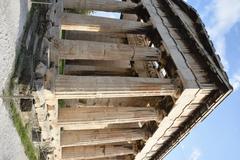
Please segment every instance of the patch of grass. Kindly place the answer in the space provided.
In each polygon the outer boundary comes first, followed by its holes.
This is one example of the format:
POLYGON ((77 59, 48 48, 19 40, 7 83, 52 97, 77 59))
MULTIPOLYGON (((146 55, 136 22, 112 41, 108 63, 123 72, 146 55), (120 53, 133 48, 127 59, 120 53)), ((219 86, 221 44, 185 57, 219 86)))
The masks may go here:
MULTIPOLYGON (((5 101, 8 106, 8 110, 11 116, 12 121, 15 127, 20 138, 22 144, 24 148, 25 153, 29 160, 38 160, 37 156, 37 152, 35 149, 29 136, 28 137, 27 129, 24 125, 20 115, 18 112, 17 108, 13 99, 12 99, 5 101)), ((12 77, 8 85, 8 90, 5 90, 4 95, 11 96, 13 96, 13 92, 15 84, 16 83, 14 78, 12 77)))
POLYGON ((63 31, 59 33, 62 34, 59 36, 63 39, 65 39, 65 35, 66 31, 65 30, 61 30, 63 31))
MULTIPOLYGON (((59 74, 63 75, 64 73, 65 60, 61 59, 59 61, 59 74)), ((65 39, 65 35, 66 31, 64 30, 63 29, 60 33, 60 35, 61 39, 65 39)))
MULTIPOLYGON (((8 106, 8 110, 11 116, 12 121, 15 127, 20 138, 22 144, 24 148, 25 153, 29 160, 38 160, 38 153, 31 140, 29 136, 28 135, 28 129, 25 127, 17 108, 15 101, 12 99, 6 100, 5 98, 4 103, 8 106)), ((14 94, 14 89, 17 84, 17 80, 20 76, 22 68, 23 62, 23 58, 26 52, 26 48, 25 45, 21 43, 16 50, 15 67, 13 71, 10 79, 7 86, 4 91, 4 95, 9 96, 13 96, 14 94)), ((37 9, 36 7, 32 7, 27 17, 27 21, 24 27, 24 33, 22 39, 21 37, 21 42, 23 42, 26 38, 26 34, 30 26, 33 14, 33 12, 37 9)))
POLYGON ((59 63, 59 74, 63 75, 64 74, 65 60, 60 60, 59 63))
POLYGON ((10 111, 12 118, 13 123, 20 137, 22 143, 24 147, 25 152, 29 160, 37 160, 36 152, 33 145, 23 124, 20 116, 13 101, 14 100, 10 100, 10 111))
POLYGON ((63 99, 59 99, 58 101, 58 105, 60 108, 64 108, 65 106, 65 101, 63 99))

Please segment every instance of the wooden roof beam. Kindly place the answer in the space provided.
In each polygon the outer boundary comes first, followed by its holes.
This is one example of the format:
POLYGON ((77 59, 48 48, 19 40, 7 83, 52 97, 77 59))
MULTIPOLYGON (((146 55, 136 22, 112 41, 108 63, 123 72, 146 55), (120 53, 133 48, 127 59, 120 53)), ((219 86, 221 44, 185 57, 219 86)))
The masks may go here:
POLYGON ((118 145, 111 145, 93 146, 87 146, 81 147, 83 146, 73 147, 63 147, 62 150, 62 159, 65 160, 71 160, 75 159, 82 160, 92 159, 103 158, 119 156, 134 154, 134 152, 133 148, 131 144, 120 144, 118 145))
POLYGON ((130 142, 138 140, 144 140, 146 137, 147 139, 146 134, 144 130, 139 128, 137 129, 107 129, 87 130, 75 130, 63 131, 61 134, 61 140, 60 145, 63 147, 77 146, 81 146, 96 145, 113 143, 124 142, 130 142))
POLYGON ((108 18, 92 16, 88 16, 84 15, 69 13, 63 13, 62 17, 61 18, 61 29, 64 30, 88 31, 93 32, 117 33, 144 33, 148 32, 148 30, 152 28, 152 24, 133 21, 123 20, 108 18))
POLYGON ((66 8, 80 10, 94 10, 99 11, 114 12, 131 13, 135 13, 137 9, 139 6, 136 4, 131 2, 127 2, 114 0, 64 0, 63 7, 66 8))
POLYGON ((87 60, 135 60, 133 61, 140 60, 147 61, 154 60, 158 61, 160 58, 160 51, 156 48, 138 46, 122 44, 107 43, 101 42, 86 41, 78 40, 55 40, 54 43, 51 48, 51 53, 56 52, 52 54, 55 54, 59 56, 59 59, 63 59, 74 60, 78 59, 87 60))
POLYGON ((94 75, 109 76, 109 75, 113 76, 128 77, 132 76, 132 72, 131 69, 123 68, 113 67, 115 66, 111 67, 94 66, 94 62, 93 65, 89 66, 91 65, 64 65, 64 75, 79 75, 83 76, 89 75, 93 76, 94 75))
POLYGON ((65 31, 64 38, 62 39, 73 40, 77 40, 92 41, 101 42, 116 43, 120 44, 121 43, 126 43, 126 34, 122 33, 116 34, 118 33, 107 33, 95 32, 77 31, 65 31))
POLYGON ((154 108, 148 107, 81 107, 79 108, 75 107, 71 107, 69 108, 59 108, 58 119, 58 125, 62 127, 63 127, 64 130, 70 130, 71 127, 73 131, 74 130, 91 129, 96 129, 105 128, 112 124, 120 124, 127 123, 142 122, 155 121, 159 121, 159 114, 154 108))
POLYGON ((156 96, 168 96, 175 95, 177 89, 173 83, 171 79, 153 78, 128 77, 119 77, 103 76, 105 77, 97 76, 73 76, 59 75, 56 77, 55 88, 55 94, 57 99, 63 99, 86 98, 103 98, 126 97, 133 97, 156 96))
POLYGON ((88 159, 91 160, 132 160, 133 159, 133 155, 122 155, 124 156, 120 156, 108 157, 100 158, 88 159))

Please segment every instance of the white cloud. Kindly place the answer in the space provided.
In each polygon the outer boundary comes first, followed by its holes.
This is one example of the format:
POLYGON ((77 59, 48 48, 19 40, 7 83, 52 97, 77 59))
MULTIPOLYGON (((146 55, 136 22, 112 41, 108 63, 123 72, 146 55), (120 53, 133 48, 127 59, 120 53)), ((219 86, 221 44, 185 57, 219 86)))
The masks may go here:
POLYGON ((213 0, 207 8, 206 12, 208 17, 211 24, 207 27, 207 29, 215 45, 217 52, 221 57, 224 66, 227 71, 230 67, 226 58, 226 34, 230 31, 233 26, 239 22, 240 22, 240 1, 238 0, 213 0))
POLYGON ((230 80, 230 81, 233 86, 234 90, 238 90, 240 87, 240 72, 236 73, 233 75, 233 76, 230 80))
POLYGON ((201 151, 198 149, 193 149, 193 150, 189 158, 187 159, 190 160, 199 160, 201 156, 201 151))
POLYGON ((92 15, 100 17, 104 17, 108 18, 119 19, 120 17, 120 13, 109 12, 99 11, 95 11, 90 15, 92 15))

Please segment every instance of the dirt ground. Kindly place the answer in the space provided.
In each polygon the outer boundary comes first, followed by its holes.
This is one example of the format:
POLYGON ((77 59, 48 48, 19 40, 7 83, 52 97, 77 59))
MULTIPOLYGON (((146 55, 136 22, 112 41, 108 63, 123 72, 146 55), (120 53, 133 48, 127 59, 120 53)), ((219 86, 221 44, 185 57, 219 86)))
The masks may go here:
MULTIPOLYGON (((18 39, 21 35, 24 25, 26 21, 26 16, 29 8, 29 4, 28 0, 9 0, 5 1, 1 0, 0 3, 0 92, 3 89, 12 71, 15 57, 16 44, 18 39)), ((20 140, 7 111, 5 107, 2 103, 2 101, 0 98, 0 160, 26 160, 27 158, 24 152, 23 147, 20 140)))

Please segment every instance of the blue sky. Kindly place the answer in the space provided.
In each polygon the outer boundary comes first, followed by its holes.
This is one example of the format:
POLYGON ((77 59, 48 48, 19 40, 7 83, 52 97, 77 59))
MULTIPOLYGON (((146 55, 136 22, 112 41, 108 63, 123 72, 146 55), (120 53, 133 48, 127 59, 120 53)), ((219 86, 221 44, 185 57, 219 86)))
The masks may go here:
POLYGON ((217 51, 221 58, 230 79, 235 89, 235 91, 208 117, 201 123, 196 126, 191 132, 164 160, 240 160, 240 111, 239 107, 240 97, 240 0, 187 0, 187 2, 193 6, 199 13, 203 20, 217 51))
MULTIPOLYGON (((240 0, 187 0, 187 2, 193 6, 197 10, 201 17, 215 46, 217 52, 220 56, 230 79, 235 89, 235 90, 223 103, 219 105, 217 109, 201 123, 196 126, 191 132, 164 160, 240 160, 240 111, 239 107, 240 97, 240 0)), ((119 14, 107 14, 103 12, 97 12, 93 15, 115 18, 119 18, 119 14)))

